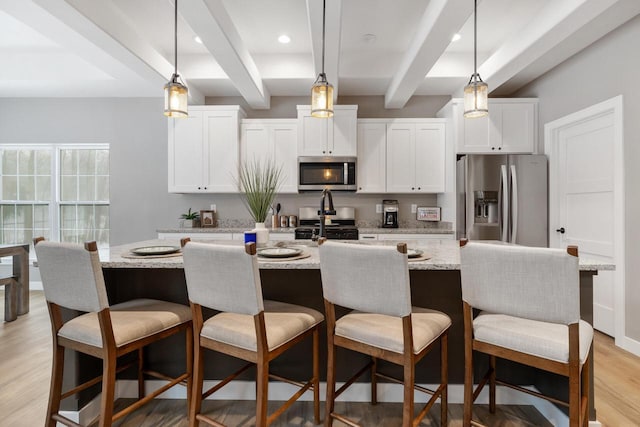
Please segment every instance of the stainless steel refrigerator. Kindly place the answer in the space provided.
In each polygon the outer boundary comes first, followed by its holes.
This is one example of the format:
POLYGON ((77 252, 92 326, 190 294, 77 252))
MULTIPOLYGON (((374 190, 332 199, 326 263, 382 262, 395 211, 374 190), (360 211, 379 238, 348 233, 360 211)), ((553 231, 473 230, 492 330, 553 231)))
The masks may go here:
POLYGON ((547 158, 543 155, 466 155, 457 161, 457 238, 465 237, 471 240, 497 240, 531 246, 548 247, 547 180, 547 158))

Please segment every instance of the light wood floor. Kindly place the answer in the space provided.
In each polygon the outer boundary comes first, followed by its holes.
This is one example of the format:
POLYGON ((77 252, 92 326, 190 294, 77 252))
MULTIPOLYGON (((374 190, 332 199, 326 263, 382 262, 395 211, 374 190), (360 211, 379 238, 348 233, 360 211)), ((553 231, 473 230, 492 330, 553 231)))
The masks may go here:
MULTIPOLYGON (((32 292, 30 313, 13 322, 0 322, 0 427, 31 427, 43 425, 48 393, 51 362, 51 344, 49 320, 42 292, 32 292)), ((597 418, 606 427, 640 427, 640 359, 614 346, 612 339, 597 332, 595 339, 595 389, 597 418)), ((122 427, 145 426, 187 426, 185 402, 177 400, 158 400, 145 406, 119 423, 122 427)), ((548 425, 533 407, 501 406, 495 416, 489 415, 486 407, 476 406, 475 411, 478 418, 493 426, 541 426, 548 425)), ((400 404, 382 404, 371 406, 365 403, 343 403, 336 409, 341 412, 341 407, 366 426, 393 426, 399 423, 400 404)), ((251 414, 254 409, 252 402, 207 401, 205 410, 213 413, 216 419, 234 426, 251 426, 253 421, 251 414)), ((310 402, 301 402, 290 409, 275 426, 299 426, 304 427, 313 425, 310 402)), ((461 405, 449 405, 449 426, 460 426, 462 411, 461 405)), ((421 425, 439 425, 439 408, 434 408, 421 425)), ((4 309, 4 300, 0 297, 0 314, 4 309)))

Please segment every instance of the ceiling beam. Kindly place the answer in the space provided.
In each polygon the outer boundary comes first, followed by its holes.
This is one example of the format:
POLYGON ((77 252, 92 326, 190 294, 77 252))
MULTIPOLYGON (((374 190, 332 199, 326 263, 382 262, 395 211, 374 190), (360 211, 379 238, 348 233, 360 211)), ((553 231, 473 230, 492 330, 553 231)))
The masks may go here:
POLYGON ((517 38, 511 38, 495 51, 479 68, 479 72, 489 86, 492 95, 508 95, 567 59, 631 18, 640 13, 640 0, 558 0, 551 3, 531 20, 530 24, 519 31, 517 38))
MULTIPOLYGON (((158 85, 158 96, 162 96, 163 92, 162 88, 173 72, 173 65, 168 61, 145 40, 141 38, 119 9, 111 2, 104 1, 62 0, 32 0, 39 6, 61 21, 70 28, 91 42, 97 47, 132 70, 143 79, 158 85)), ((192 102, 204 104, 204 96, 194 88, 189 88, 189 95, 192 102)))
POLYGON ((250 106, 255 109, 270 109, 270 95, 261 77, 256 65, 225 8, 222 0, 190 0, 180 3, 180 14, 202 40, 203 44, 212 55, 250 106))
MULTIPOLYGON (((328 81, 334 88, 334 102, 337 102, 339 87, 339 62, 341 41, 342 15, 342 0, 328 0, 326 4, 324 68, 328 81)), ((307 6, 307 14, 311 39, 312 54, 315 73, 314 78, 322 71, 322 40, 323 0, 306 0, 307 6)), ((309 87, 309 94, 312 88, 309 87)))
POLYGON ((473 11, 473 3, 468 0, 431 0, 427 6, 418 27, 416 35, 402 59, 385 95, 385 108, 402 108, 424 80, 426 75, 440 57, 451 42, 451 38, 462 27, 473 11))

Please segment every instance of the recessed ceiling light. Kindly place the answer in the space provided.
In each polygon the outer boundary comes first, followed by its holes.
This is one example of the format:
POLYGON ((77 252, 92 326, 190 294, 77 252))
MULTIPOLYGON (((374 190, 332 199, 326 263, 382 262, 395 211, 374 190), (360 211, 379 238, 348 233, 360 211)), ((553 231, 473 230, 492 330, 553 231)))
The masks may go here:
POLYGON ((194 41, 200 44, 204 44, 203 43, 202 39, 198 36, 195 36, 194 39, 194 41))
POLYGON ((455 42, 461 39, 461 35, 459 33, 455 33, 452 38, 451 41, 451 42, 455 42))
POLYGON ((287 44, 291 41, 290 37, 284 34, 278 37, 278 41, 282 44, 287 44))
POLYGON ((365 34, 362 36, 362 40, 366 43, 371 44, 376 42, 377 37, 375 34, 367 33, 369 34, 365 34))

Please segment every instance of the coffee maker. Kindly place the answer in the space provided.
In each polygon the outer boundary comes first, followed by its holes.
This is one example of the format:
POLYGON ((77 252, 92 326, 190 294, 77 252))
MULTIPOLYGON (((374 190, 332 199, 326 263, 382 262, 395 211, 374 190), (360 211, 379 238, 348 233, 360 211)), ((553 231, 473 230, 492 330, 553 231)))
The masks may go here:
POLYGON ((383 221, 382 228, 398 228, 398 200, 383 200, 383 221))

